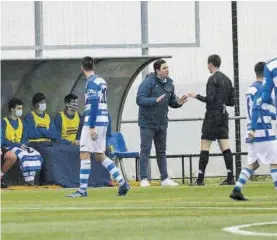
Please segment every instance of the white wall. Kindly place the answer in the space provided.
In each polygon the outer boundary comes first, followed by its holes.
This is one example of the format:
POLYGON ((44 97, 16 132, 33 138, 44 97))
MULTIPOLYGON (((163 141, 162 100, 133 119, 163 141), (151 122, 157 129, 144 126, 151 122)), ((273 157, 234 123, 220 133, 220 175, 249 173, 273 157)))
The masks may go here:
MULTIPOLYGON (((140 2, 43 2, 44 14, 44 44, 50 45, 77 44, 109 44, 124 43, 139 44, 141 39, 140 14, 140 2)), ((233 80, 231 10, 231 2, 200 2, 200 48, 149 48, 149 55, 170 55, 174 57, 168 60, 171 76, 175 82, 177 94, 181 94, 192 91, 205 94, 205 84, 209 74, 206 66, 207 56, 217 52, 222 58, 222 70, 233 80)), ((277 54, 277 24, 275 12, 277 2, 246 2, 238 2, 238 24, 240 77, 241 115, 244 116, 244 93, 249 84, 254 80, 253 66, 256 62, 270 59, 277 54)), ((190 43, 195 42, 194 2, 149 2, 149 43, 156 43, 181 42, 190 43)), ((1 2, 1 46, 28 45, 34 45, 34 11, 33 2, 1 2)), ((202 122, 182 122, 180 123, 170 123, 168 131, 168 154, 195 153, 199 152, 200 134, 202 122)), ((100 56, 132 56, 142 54, 140 49, 85 49, 81 50, 48 50, 43 53, 43 57, 81 57, 85 55, 100 56)), ((205 106, 195 100, 190 100, 183 108, 176 110, 170 110, 169 118, 203 117, 205 106)), ((137 119, 138 108, 135 103, 135 97, 138 86, 141 81, 141 74, 132 87, 127 99, 123 115, 124 120, 137 119)), ((136 124, 122 124, 122 129, 130 150, 139 150, 139 130, 136 124)), ((1 51, 2 58, 34 58, 34 51, 27 50, 25 51, 1 51)), ((224 164, 221 158, 213 158, 208 167, 208 174, 224 174, 224 164)), ((172 176, 180 176, 180 166, 177 160, 168 160, 169 171, 172 176)), ((235 135, 234 122, 230 121, 231 147, 234 151, 234 141, 235 135)), ((134 176, 134 165, 132 161, 125 161, 130 176, 134 176)), ((157 177, 158 173, 155 161, 153 161, 153 177, 157 177)), ((194 159, 194 173, 197 173, 198 159, 194 159)), ((211 152, 219 152, 218 147, 214 144, 211 152)), ((245 134, 244 122, 242 120, 242 138, 245 134)), ((267 168, 263 168, 261 172, 266 172, 267 168)), ((243 143, 243 151, 247 150, 243 143)), ((230 109, 231 116, 234 110, 230 109)))

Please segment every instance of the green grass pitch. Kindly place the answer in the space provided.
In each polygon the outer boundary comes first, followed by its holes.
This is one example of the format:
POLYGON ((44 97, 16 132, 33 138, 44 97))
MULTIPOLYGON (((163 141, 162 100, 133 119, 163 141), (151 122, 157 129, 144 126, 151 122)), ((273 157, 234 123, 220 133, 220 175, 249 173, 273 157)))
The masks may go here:
POLYGON ((49 189, 5 190, 1 191, 2 235, 2 240, 92 240, 96 239, 105 240, 173 240, 177 239, 188 240, 219 240, 277 239, 277 225, 268 225, 246 228, 247 231, 263 233, 275 233, 271 236, 263 236, 239 235, 223 231, 222 228, 245 224, 277 221, 277 208, 276 191, 270 181, 262 183, 251 183, 244 188, 244 194, 251 200, 246 202, 236 202, 228 198, 233 186, 226 186, 210 185, 202 187, 195 187, 183 186, 171 188, 154 187, 146 188, 132 188, 126 197, 116 197, 117 188, 103 188, 89 189, 89 196, 85 198, 66 198, 65 195, 71 193, 73 189, 49 189))

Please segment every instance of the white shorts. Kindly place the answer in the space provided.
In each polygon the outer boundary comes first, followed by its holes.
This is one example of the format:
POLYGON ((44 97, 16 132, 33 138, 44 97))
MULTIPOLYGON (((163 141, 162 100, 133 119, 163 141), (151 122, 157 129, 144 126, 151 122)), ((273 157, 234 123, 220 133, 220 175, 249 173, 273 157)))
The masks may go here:
POLYGON ((100 153, 104 153, 106 150, 106 137, 107 127, 105 126, 96 126, 95 129, 98 136, 97 140, 95 141, 92 140, 90 133, 90 127, 88 126, 83 126, 81 134, 80 143, 80 151, 82 152, 86 152, 95 153, 93 152, 100 153))
POLYGON ((252 164, 257 161, 260 164, 277 164, 277 140, 273 140, 275 141, 260 142, 248 143, 248 164, 252 164))

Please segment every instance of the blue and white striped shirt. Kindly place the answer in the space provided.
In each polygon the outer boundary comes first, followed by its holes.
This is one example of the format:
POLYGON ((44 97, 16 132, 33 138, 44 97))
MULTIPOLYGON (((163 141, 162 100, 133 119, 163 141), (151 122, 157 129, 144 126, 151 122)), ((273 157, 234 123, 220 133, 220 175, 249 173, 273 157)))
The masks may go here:
POLYGON ((256 131, 257 127, 257 123, 258 117, 256 113, 258 113, 259 112, 255 110, 261 109, 261 104, 266 103, 270 104, 271 102, 271 96, 274 91, 275 93, 274 101, 275 103, 275 108, 277 108, 277 58, 275 58, 266 63, 264 70, 264 82, 261 90, 255 97, 253 105, 251 123, 251 129, 256 131))
POLYGON ((264 90, 262 90, 266 93, 262 95, 262 98, 269 98, 274 89, 275 93, 275 106, 277 110, 277 58, 275 58, 267 62, 267 63, 264 70, 264 79, 265 77, 264 90))
POLYGON ((108 126, 109 124, 108 112, 107 101, 107 85, 106 81, 102 78, 96 75, 91 75, 88 79, 86 84, 85 87, 85 103, 84 122, 84 126, 90 126, 88 127, 93 128, 96 126, 108 126))
POLYGON ((275 130, 272 127, 272 119, 276 119, 276 113, 274 105, 274 101, 271 97, 269 102, 268 100, 268 103, 262 103, 260 107, 259 108, 254 110, 253 108, 254 100, 257 95, 259 95, 262 90, 263 86, 263 82, 255 81, 248 89, 246 95, 247 117, 247 129, 249 132, 252 128, 251 126, 252 114, 254 111, 257 118, 257 122, 255 131, 255 135, 254 139, 249 139, 247 136, 246 141, 247 142, 256 142, 269 141, 276 140, 275 130))

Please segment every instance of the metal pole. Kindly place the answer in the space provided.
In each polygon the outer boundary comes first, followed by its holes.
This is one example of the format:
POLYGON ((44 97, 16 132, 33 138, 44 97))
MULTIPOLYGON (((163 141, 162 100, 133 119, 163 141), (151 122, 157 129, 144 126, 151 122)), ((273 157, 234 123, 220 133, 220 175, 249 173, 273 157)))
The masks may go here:
POLYGON ((41 1, 34 1, 34 12, 35 16, 34 21, 35 19, 35 46, 40 48, 35 50, 35 57, 37 58, 41 58, 42 56, 43 37, 43 2, 41 1))
MULTIPOLYGON (((141 54, 144 55, 148 55, 149 49, 148 47, 143 46, 143 44, 148 44, 148 2, 146 1, 142 1, 140 2, 141 10, 141 45, 142 43, 141 54)), ((143 81, 148 73, 149 69, 148 66, 144 68, 142 72, 142 81, 143 81)), ((149 159, 148 169, 148 173, 151 180, 151 159, 149 159)))
POLYGON ((185 182, 184 179, 185 181, 185 176, 184 163, 184 157, 181 158, 182 164, 182 184, 186 183, 185 182))
POLYGON ((200 45, 200 22, 199 7, 199 1, 196 1, 195 4, 195 42, 197 47, 201 46, 200 45))
MULTIPOLYGON (((148 2, 146 1, 142 1, 140 2, 141 8, 141 41, 142 45, 144 44, 148 44, 149 39, 148 38, 148 2)), ((141 51, 142 55, 148 55, 149 49, 148 47, 142 46, 141 51)), ((148 67, 146 67, 142 72, 142 79, 144 80, 148 72, 148 67)))
MULTIPOLYGON (((235 99, 235 116, 240 116, 240 112, 239 89, 239 69, 238 48, 238 36, 237 15, 237 4, 236 0, 231 2, 232 24, 232 33, 233 51, 233 55, 234 77, 235 99)), ((241 152, 241 141, 240 124, 240 120, 236 118, 235 123, 235 134, 236 152, 239 153, 241 152)), ((241 156, 238 154, 236 154, 235 158, 236 174, 236 178, 238 178, 238 174, 240 173, 241 169, 241 156)))
POLYGON ((192 169, 192 158, 193 157, 189 156, 189 161, 190 175, 190 184, 194 183, 193 182, 193 178, 192 173, 193 170, 192 169))

